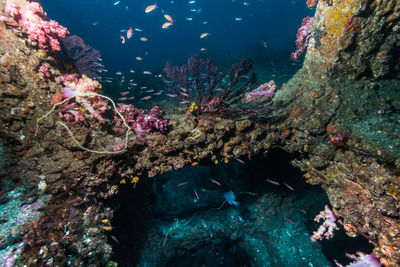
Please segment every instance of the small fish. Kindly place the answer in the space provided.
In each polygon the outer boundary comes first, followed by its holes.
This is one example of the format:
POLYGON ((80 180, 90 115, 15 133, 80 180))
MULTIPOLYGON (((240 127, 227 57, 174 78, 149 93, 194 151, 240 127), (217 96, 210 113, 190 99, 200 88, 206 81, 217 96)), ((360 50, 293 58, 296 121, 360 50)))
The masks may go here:
POLYGON ((251 5, 247 2, 243 2, 243 5, 247 6, 251 5))
POLYGON ((261 42, 264 48, 267 48, 267 43, 265 41, 261 40, 261 42))
POLYGON ((197 2, 193 0, 191 1, 189 1, 188 4, 193 4, 197 2))
POLYGON ((120 101, 123 101, 127 100, 127 97, 122 97, 117 99, 120 101))
POLYGON ((206 48, 202 48, 199 50, 203 51, 206 51, 206 48))
POLYGON ((130 70, 131 73, 135 73, 135 71, 134 70, 130 70))
POLYGON ((297 208, 297 210, 298 210, 303 213, 306 214, 308 213, 305 211, 305 210, 297 208))
POLYGON ((129 100, 132 100, 136 98, 133 96, 131 97, 126 98, 129 100))
POLYGON ((141 87, 139 88, 141 89, 147 89, 147 87, 145 86, 141 87))
POLYGON ((205 21, 201 23, 204 25, 208 23, 209 22, 205 21))
POLYGON ((149 40, 145 37, 140 37, 140 41, 146 42, 149 40))
POLYGON ((129 84, 135 87, 139 85, 136 83, 131 83, 129 84))
POLYGON ((200 36, 200 38, 204 38, 208 36, 210 34, 208 33, 202 33, 200 36))
POLYGON ((133 30, 131 26, 127 32, 127 38, 130 39, 131 38, 133 34, 133 30))
POLYGON ((196 190, 194 188, 194 192, 197 200, 199 200, 199 196, 196 190))
POLYGON ((151 5, 150 5, 146 7, 145 12, 145 13, 149 13, 153 11, 153 10, 157 8, 157 5, 155 4, 151 5))
POLYGON ((141 61, 144 59, 140 57, 136 57, 136 60, 141 61))
POLYGON ((121 29, 120 31, 121 33, 126 32, 128 31, 125 29, 121 29))
POLYGON ((185 18, 186 21, 190 21, 194 20, 190 17, 185 18))
POLYGON ((185 88, 181 87, 180 86, 180 90, 181 90, 185 92, 189 91, 185 88))
POLYGON ((174 21, 170 15, 168 14, 164 14, 164 16, 169 22, 173 23, 174 21))
POLYGON ((296 224, 291 220, 289 219, 284 216, 283 215, 283 219, 285 219, 285 220, 293 225, 296 224))
POLYGON ((224 197, 230 205, 233 205, 237 207, 240 203, 235 200, 235 196, 233 192, 231 191, 224 193, 224 197))
POLYGON ((121 94, 119 95, 125 96, 129 94, 129 91, 124 91, 119 93, 121 94))
POLYGON ((144 31, 140 29, 138 29, 140 28, 136 28, 133 30, 140 32, 144 31))
POLYGON ((173 25, 171 22, 166 22, 162 25, 162 29, 169 29, 167 28, 173 25))
POLYGON ((269 179, 267 179, 265 180, 274 185, 279 185, 281 184, 277 182, 269 179))
POLYGON ((144 92, 149 93, 153 93, 154 91, 154 89, 149 89, 151 90, 147 90, 144 92))
POLYGON ((238 17, 237 18, 236 16, 235 21, 242 21, 242 18, 238 17))
POLYGON ((185 185, 189 183, 189 181, 184 181, 186 182, 183 182, 177 185, 177 187, 180 187, 185 185))
POLYGON ((213 179, 210 178, 210 181, 213 183, 219 185, 217 186, 221 186, 221 184, 217 181, 213 179))
POLYGON ((289 185, 285 183, 283 183, 286 187, 292 191, 294 191, 293 187, 292 187, 289 185))
POLYGON ((157 92, 152 95, 156 96, 161 95, 163 93, 161 92, 157 92))
POLYGON ((119 4, 120 2, 121 1, 116 1, 116 3, 115 1, 113 5, 115 6, 119 4))
POLYGON ((116 75, 122 75, 122 73, 120 72, 116 72, 116 75))
POLYGON ((118 244, 120 244, 120 243, 116 237, 112 235, 111 234, 111 238, 118 244))
POLYGON ((121 35, 120 37, 122 41, 121 42, 123 45, 125 42, 125 37, 121 35))
POLYGON ((151 99, 151 96, 146 96, 142 98, 140 99, 142 100, 147 100, 151 99))
MULTIPOLYGON (((166 94, 167 96, 169 96, 169 97, 177 97, 177 95, 176 94, 166 94)), ((193 164, 193 163, 192 164, 193 164)), ((193 166, 193 165, 192 165, 193 166)))
POLYGON ((95 26, 100 22, 93 22, 92 25, 95 26))
MULTIPOLYGON (((191 166, 195 166, 199 164, 198 162, 193 162, 192 161, 191 166)), ((167 93, 167 95, 168 95, 168 94, 167 93)))
POLYGON ((236 157, 234 157, 235 160, 243 164, 244 164, 246 163, 242 160, 236 157))
POLYGON ((152 73, 149 71, 143 71, 143 74, 147 75, 151 75, 152 73))

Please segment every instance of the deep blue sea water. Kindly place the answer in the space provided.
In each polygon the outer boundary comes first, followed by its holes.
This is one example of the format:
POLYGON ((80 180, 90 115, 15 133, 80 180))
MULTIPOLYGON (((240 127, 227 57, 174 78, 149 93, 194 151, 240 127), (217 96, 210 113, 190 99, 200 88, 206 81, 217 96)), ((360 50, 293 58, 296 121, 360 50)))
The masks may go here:
POLYGON ((294 41, 297 30, 301 23, 302 18, 315 12, 306 7, 304 1, 288 0, 277 1, 267 0, 197 0, 191 5, 189 0, 160 0, 155 3, 159 7, 150 13, 145 13, 145 7, 156 2, 148 0, 122 0, 116 5, 114 0, 99 0, 95 1, 73 0, 68 1, 58 0, 43 0, 42 4, 49 17, 56 20, 64 26, 68 28, 70 32, 83 38, 86 43, 100 50, 106 68, 112 73, 119 71, 155 69, 162 68, 167 60, 180 64, 184 63, 190 55, 197 54, 214 58, 224 58, 228 56, 253 56, 254 49, 264 50, 265 54, 284 50, 288 59, 291 51, 295 49, 294 41), (120 35, 125 35, 129 27, 141 29, 142 32, 135 31, 132 38, 127 40, 125 44, 121 43, 120 35), (167 30, 160 27, 166 20, 162 14, 170 14, 174 20, 174 25, 167 30), (208 37, 200 39, 200 34, 208 32, 208 37), (139 41, 140 36, 148 38, 147 42, 139 41), (136 61, 137 56, 143 57, 143 61, 136 61), (268 47, 264 48, 263 41, 268 47), (207 51, 200 51, 204 47, 207 51))

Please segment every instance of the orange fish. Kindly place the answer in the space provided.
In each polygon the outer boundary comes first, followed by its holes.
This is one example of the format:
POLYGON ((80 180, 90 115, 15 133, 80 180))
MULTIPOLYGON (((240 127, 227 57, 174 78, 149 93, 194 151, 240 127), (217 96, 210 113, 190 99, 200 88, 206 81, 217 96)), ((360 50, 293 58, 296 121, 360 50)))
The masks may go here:
POLYGON ((125 42, 125 37, 121 35, 120 38, 123 40, 121 41, 123 45, 125 42))
POLYGON ((155 4, 151 5, 150 5, 146 7, 145 12, 146 13, 152 12, 153 10, 157 8, 157 5, 155 4))
POLYGON ((149 40, 145 37, 141 37, 140 40, 144 42, 148 41, 149 40))
POLYGON ((164 14, 164 16, 169 22, 173 23, 174 21, 170 15, 166 14, 164 14))
POLYGON ((166 22, 162 25, 162 29, 166 29, 172 25, 172 23, 170 22, 166 22))
POLYGON ((206 48, 202 48, 199 50, 204 51, 206 50, 206 48))
POLYGON ((200 38, 204 38, 208 36, 210 34, 208 33, 202 33, 200 36, 200 38))
POLYGON ((129 94, 129 91, 124 91, 119 93, 121 94, 119 95, 125 96, 129 94))
POLYGON ((131 38, 133 34, 133 30, 131 26, 127 32, 127 38, 130 39, 131 38))
POLYGON ((140 57, 136 57, 136 60, 140 61, 144 59, 140 57))

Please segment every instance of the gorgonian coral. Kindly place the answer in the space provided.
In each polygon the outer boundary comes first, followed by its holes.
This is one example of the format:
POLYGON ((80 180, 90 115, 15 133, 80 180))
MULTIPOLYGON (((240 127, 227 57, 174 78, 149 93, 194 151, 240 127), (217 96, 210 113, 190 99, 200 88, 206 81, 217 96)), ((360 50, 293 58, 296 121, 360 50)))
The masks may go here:
POLYGON ((233 65, 228 75, 223 72, 216 66, 212 65, 210 58, 206 61, 197 56, 193 56, 188 59, 187 65, 177 66, 173 66, 171 62, 167 62, 164 71, 168 80, 163 76, 164 82, 179 100, 183 104, 187 107, 189 112, 196 116, 205 114, 223 117, 239 118, 240 117, 264 117, 272 111, 271 105, 273 94, 259 95, 256 101, 245 101, 247 92, 249 95, 256 88, 257 80, 256 74, 252 71, 252 61, 248 58, 243 59, 240 63, 233 65))

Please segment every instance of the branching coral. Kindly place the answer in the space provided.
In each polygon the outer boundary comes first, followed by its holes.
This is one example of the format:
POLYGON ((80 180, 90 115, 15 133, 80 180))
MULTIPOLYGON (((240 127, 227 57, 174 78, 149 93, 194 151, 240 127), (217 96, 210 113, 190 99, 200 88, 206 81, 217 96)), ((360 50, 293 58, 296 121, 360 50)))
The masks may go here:
POLYGON ((206 62, 198 56, 193 56, 188 59, 187 65, 179 66, 174 66, 168 61, 164 71, 168 80, 163 77, 163 81, 167 84, 170 89, 178 98, 180 102, 184 104, 193 115, 198 116, 204 114, 213 115, 223 117, 245 117, 262 118, 267 116, 272 111, 271 104, 273 95, 262 96, 256 101, 244 101, 245 95, 253 90, 257 82, 257 78, 255 73, 250 73, 252 68, 252 61, 247 58, 243 59, 240 63, 233 65, 227 77, 224 72, 220 72, 217 66, 212 65, 209 58, 206 62))

